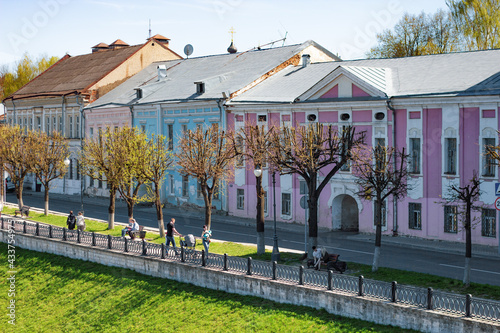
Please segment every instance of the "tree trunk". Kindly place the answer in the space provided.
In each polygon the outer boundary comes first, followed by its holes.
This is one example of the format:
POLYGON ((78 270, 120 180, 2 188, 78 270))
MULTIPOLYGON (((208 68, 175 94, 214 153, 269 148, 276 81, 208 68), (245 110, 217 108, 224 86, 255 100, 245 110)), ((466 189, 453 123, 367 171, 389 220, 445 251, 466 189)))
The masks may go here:
POLYGON ((372 272, 376 272, 377 271, 379 267, 379 263, 381 248, 380 246, 375 246, 374 255, 372 266, 372 272))
POLYGON ((160 196, 159 185, 156 183, 154 183, 155 191, 155 202, 157 217, 158 227, 161 239, 165 237, 165 233, 163 217, 162 206, 160 196))
POLYGON ((110 196, 110 198, 108 210, 108 230, 110 230, 114 229, 114 222, 115 208, 116 194, 116 190, 113 188, 111 188, 109 192, 110 196))
POLYGON ((205 224, 207 225, 207 229, 210 230, 211 230, 211 222, 212 204, 212 197, 211 193, 208 193, 207 196, 207 200, 205 210, 205 224))
POLYGON ((133 218, 134 202, 134 200, 132 199, 126 199, 128 215, 129 218, 133 218))
POLYGON ((4 190, 5 184, 4 172, 3 163, 0 163, 0 173, 2 176, 2 181, 0 184, 0 203, 4 204, 2 203, 7 200, 4 198, 5 188, 4 190))
POLYGON ((376 272, 378 270, 379 264, 380 255, 381 247, 381 234, 382 230, 381 221, 381 212, 382 208, 381 201, 380 199, 376 199, 375 204, 375 214, 374 218, 376 227, 375 248, 373 261, 372 268, 372 272, 376 272))
POLYGON ((48 216, 49 206, 49 187, 47 186, 43 186, 45 187, 44 194, 44 215, 47 216, 48 216))
POLYGON ((19 208, 19 210, 22 209, 23 203, 22 195, 23 191, 23 181, 20 181, 19 187, 17 189, 16 187, 16 192, 19 208))
POLYGON ((257 203, 256 228, 257 234, 257 254, 265 254, 265 246, 264 233, 265 229, 264 214, 264 192, 262 186, 262 176, 256 177, 256 181, 257 203))
POLYGON ((463 284, 468 287, 470 284, 470 279, 471 267, 470 263, 471 259, 470 257, 466 257, 465 260, 464 275, 463 280, 463 284))
POLYGON ((317 199, 312 197, 310 197, 309 202, 309 217, 308 221, 309 227, 309 231, 308 254, 308 258, 311 259, 312 257, 313 250, 312 249, 313 246, 318 246, 317 233, 318 235, 317 220, 318 213, 317 204, 317 199))
POLYGON ((471 207, 472 203, 467 201, 466 206, 465 228, 466 234, 466 245, 465 258, 464 277, 463 281, 464 285, 469 286, 470 284, 470 273, 471 269, 470 264, 472 251, 471 228, 471 207))

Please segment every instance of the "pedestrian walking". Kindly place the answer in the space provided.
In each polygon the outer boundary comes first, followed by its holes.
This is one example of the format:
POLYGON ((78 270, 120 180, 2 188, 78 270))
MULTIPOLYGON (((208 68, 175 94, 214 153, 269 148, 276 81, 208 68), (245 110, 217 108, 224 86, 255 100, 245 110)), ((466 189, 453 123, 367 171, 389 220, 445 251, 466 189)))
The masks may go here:
POLYGON ((77 230, 82 231, 84 231, 86 228, 85 220, 82 212, 80 211, 77 216, 76 218, 76 222, 77 230))
POLYGON ((70 211, 68 216, 67 219, 67 225, 69 230, 74 230, 76 223, 76 218, 73 213, 73 211, 70 211))
POLYGON ((172 243, 174 250, 176 255, 178 255, 177 248, 176 250, 176 245, 174 235, 179 235, 177 236, 182 237, 182 235, 176 230, 175 225, 175 218, 171 218, 170 222, 167 224, 166 241, 166 245, 167 247, 172 243))
POLYGON ((201 237, 202 237, 202 241, 205 251, 205 253, 208 259, 209 245, 210 245, 212 232, 208 229, 207 225, 204 225, 203 227, 203 231, 201 237))

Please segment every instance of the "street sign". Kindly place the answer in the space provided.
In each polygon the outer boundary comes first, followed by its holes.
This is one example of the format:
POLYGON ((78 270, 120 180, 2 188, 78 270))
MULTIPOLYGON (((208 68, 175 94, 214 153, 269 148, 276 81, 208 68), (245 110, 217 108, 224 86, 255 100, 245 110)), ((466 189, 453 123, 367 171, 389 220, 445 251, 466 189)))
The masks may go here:
POLYGON ((495 183, 495 195, 500 197, 500 183, 495 183))
POLYGON ((305 195, 301 197, 300 201, 300 205, 302 209, 306 209, 308 208, 307 199, 307 195, 305 195))
POLYGON ((496 199, 495 202, 495 208, 500 211, 500 197, 496 199))

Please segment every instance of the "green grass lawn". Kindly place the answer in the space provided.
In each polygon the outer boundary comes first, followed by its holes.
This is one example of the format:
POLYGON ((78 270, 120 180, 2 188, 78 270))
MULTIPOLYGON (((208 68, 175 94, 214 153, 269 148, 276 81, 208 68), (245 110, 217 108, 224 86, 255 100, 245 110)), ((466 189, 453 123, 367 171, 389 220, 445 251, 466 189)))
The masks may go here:
MULTIPOLYGON (((329 314, 325 311, 299 306, 281 304, 255 297, 236 295, 143 275, 130 270, 112 267, 50 254, 24 250, 17 248, 15 252, 17 273, 15 282, 16 326, 7 324, 6 305, 10 300, 6 278, 0 282, 0 298, 4 314, 2 318, 2 332, 226 332, 411 332, 397 328, 372 324, 364 321, 344 318, 329 314)), ((4 264, 0 265, 2 276, 7 276, 7 245, 0 242, 0 259, 4 264)))
MULTIPOLYGON (((426 274, 400 270, 381 267, 377 272, 373 273, 370 265, 366 265, 354 263, 348 263, 348 271, 345 273, 356 276, 363 275, 365 278, 389 282, 396 281, 400 284, 411 285, 425 288, 429 287, 450 292, 462 294, 470 294, 475 297, 494 299, 500 301, 500 287, 488 285, 472 283, 469 287, 465 287, 461 281, 459 280, 426 274)), ((237 243, 225 242, 212 242, 210 245, 210 252, 215 253, 222 254, 226 253, 231 256, 246 257, 252 257, 253 259, 271 261, 271 252, 267 251, 264 255, 257 255, 256 250, 256 246, 250 246, 237 243)), ((88 219, 86 219, 87 231, 108 234, 115 236, 121 236, 121 232, 122 226, 117 226, 112 230, 106 229, 108 224, 88 219)), ((42 213, 34 212, 30 212, 30 220, 47 223, 62 227, 66 227, 66 216, 50 215, 45 217, 42 213)), ((280 255, 282 264, 298 265, 303 264, 300 260, 301 255, 293 253, 282 252, 280 255)), ((160 238, 158 233, 148 232, 146 238, 150 241, 156 243, 160 243, 164 242, 164 238, 160 238)), ((3 213, 8 214, 14 214, 14 208, 4 207, 3 213)), ((204 249, 200 241, 197 241, 197 245, 196 249, 200 250, 204 249)), ((179 244, 179 240, 177 236, 177 244, 179 244)))

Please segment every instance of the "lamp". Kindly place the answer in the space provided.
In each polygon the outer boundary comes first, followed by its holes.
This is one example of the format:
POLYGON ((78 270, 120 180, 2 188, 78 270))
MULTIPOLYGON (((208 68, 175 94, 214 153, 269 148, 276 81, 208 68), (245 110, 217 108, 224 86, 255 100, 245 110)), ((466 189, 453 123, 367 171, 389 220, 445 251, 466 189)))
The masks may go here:
MULTIPOLYGON (((66 194, 66 173, 64 174, 63 185, 63 194, 66 194)), ((63 162, 64 163, 66 167, 68 167, 70 163, 70 161, 67 157, 63 162)))
POLYGON ((254 174, 256 177, 260 177, 262 174, 262 169, 258 168, 256 169, 254 169, 254 174))

